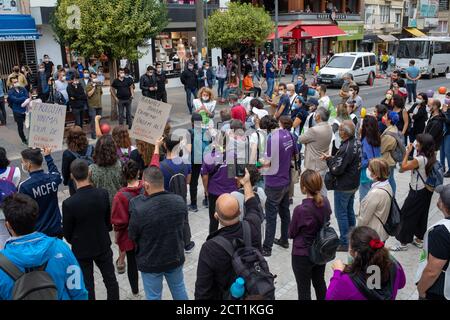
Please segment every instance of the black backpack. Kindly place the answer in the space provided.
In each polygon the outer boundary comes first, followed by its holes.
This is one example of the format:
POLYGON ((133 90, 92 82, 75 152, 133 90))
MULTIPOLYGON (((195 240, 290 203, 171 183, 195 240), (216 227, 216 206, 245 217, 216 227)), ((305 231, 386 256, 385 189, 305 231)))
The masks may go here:
POLYGON ((70 150, 69 151, 76 159, 80 159, 85 161, 86 162, 88 166, 94 163, 93 157, 93 146, 89 145, 88 146, 85 155, 81 155, 78 153, 74 152, 70 150))
POLYGON ((400 224, 401 210, 395 198, 386 190, 381 188, 383 190, 387 193, 391 199, 391 203, 388 217, 385 223, 384 223, 376 216, 377 218, 382 224, 384 228, 388 235, 393 236, 397 236, 398 233, 400 228, 400 224))
POLYGON ((14 284, 12 294, 12 300, 58 300, 58 293, 57 288, 50 274, 45 271, 48 262, 41 266, 35 268, 27 269, 23 272, 18 269, 7 257, 0 253, 0 268, 10 277, 14 280, 14 284))
MULTIPOLYGON (((251 231, 249 223, 246 220, 242 221, 244 246, 236 246, 222 236, 217 236, 212 239, 213 241, 225 250, 232 259, 232 264, 236 277, 242 277, 245 281, 245 292, 243 298, 250 297, 258 297, 267 300, 275 300, 275 291, 274 280, 276 276, 270 273, 268 263, 262 255, 260 251, 252 246, 251 239, 251 231)), ((224 299, 232 299, 229 291, 225 292, 224 299)))
POLYGON ((175 194, 180 195, 186 202, 187 196, 187 187, 186 178, 183 172, 174 172, 171 167, 164 162, 161 162, 161 165, 168 171, 171 176, 169 183, 169 191, 175 194))
POLYGON ((309 258, 311 262, 317 265, 323 265, 335 259, 337 248, 340 244, 339 237, 334 229, 330 225, 330 221, 328 218, 324 223, 309 249, 309 258))

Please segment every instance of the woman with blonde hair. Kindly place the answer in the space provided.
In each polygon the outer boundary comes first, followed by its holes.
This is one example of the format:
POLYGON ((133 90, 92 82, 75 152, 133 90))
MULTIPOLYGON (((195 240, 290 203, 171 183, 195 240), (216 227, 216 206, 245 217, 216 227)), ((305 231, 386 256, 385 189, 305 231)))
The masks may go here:
POLYGON ((154 153, 155 147, 154 145, 141 140, 136 139, 136 149, 132 151, 130 155, 130 159, 134 160, 138 165, 139 169, 139 178, 141 181, 142 177, 143 171, 150 165, 153 153, 154 153))
POLYGON ((212 89, 206 87, 202 87, 198 93, 198 98, 193 100, 194 112, 196 112, 202 116, 202 127, 207 128, 214 127, 214 123, 213 120, 215 112, 216 102, 212 89))
POLYGON ((389 237, 383 226, 386 222, 389 215, 393 195, 393 191, 389 183, 390 170, 389 165, 384 159, 378 158, 374 158, 369 161, 366 176, 373 181, 371 188, 367 194, 361 202, 358 220, 358 226, 366 226, 375 230, 382 241, 386 241, 389 237))
POLYGON ((128 128, 122 125, 119 125, 114 128, 112 132, 112 137, 116 145, 117 154, 119 159, 122 164, 126 162, 130 159, 131 152, 136 149, 133 145, 132 147, 131 139, 129 135, 128 128))
POLYGON ((307 197, 295 208, 289 228, 289 238, 293 239, 292 260, 292 266, 297 283, 298 295, 298 300, 311 300, 311 280, 315 290, 317 300, 324 300, 326 293, 326 285, 324 277, 325 269, 325 265, 317 265, 311 262, 309 258, 309 250, 312 245, 315 238, 323 226, 330 218, 332 211, 329 201, 321 195, 322 183, 322 178, 318 172, 308 169, 302 173, 300 180, 301 191, 307 197))

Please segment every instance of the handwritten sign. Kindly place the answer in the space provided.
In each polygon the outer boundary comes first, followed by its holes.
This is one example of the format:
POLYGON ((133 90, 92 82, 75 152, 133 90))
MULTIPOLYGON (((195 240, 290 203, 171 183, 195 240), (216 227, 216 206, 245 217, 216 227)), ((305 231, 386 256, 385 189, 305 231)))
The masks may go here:
POLYGON ((66 115, 66 106, 56 104, 38 103, 33 105, 33 108, 31 114, 31 119, 29 141, 29 146, 35 148, 41 148, 48 147, 54 150, 61 150, 63 141, 65 119, 66 115))
POLYGON ((158 138, 162 136, 166 123, 169 117, 170 111, 172 106, 163 102, 155 100, 142 96, 139 102, 134 118, 130 135, 133 138, 138 139, 153 144, 155 144, 158 138))

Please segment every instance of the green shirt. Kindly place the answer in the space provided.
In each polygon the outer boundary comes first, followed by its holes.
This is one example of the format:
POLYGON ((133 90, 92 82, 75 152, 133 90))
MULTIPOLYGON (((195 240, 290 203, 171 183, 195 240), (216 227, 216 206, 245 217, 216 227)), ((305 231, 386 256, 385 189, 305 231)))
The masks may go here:
POLYGON ((89 97, 89 93, 93 88, 93 86, 91 82, 87 85, 86 89, 88 96, 88 103, 89 107, 97 109, 100 108, 102 108, 102 103, 101 101, 103 92, 101 86, 97 85, 95 88, 95 90, 92 96, 89 97))

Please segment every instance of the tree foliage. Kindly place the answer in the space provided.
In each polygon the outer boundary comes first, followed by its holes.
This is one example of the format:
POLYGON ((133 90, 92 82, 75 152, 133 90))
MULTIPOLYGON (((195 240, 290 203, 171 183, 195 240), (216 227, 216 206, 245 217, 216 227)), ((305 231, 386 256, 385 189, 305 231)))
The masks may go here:
POLYGON ((52 18, 52 26, 58 41, 76 51, 83 56, 99 55, 103 53, 115 59, 126 58, 130 60, 136 60, 142 56, 137 47, 145 47, 148 41, 164 29, 168 22, 167 9, 164 3, 158 0, 58 0, 56 8, 52 18), (76 12, 70 10, 71 6, 78 6, 80 14, 79 28, 75 27, 73 22, 77 19, 76 12))
POLYGON ((265 11, 263 7, 258 7, 251 4, 234 2, 228 3, 228 9, 223 11, 219 10, 215 11, 208 19, 207 27, 208 41, 210 47, 225 48, 230 48, 237 49, 242 46, 258 46, 264 43, 271 32, 273 32, 274 24, 269 14, 265 11))

